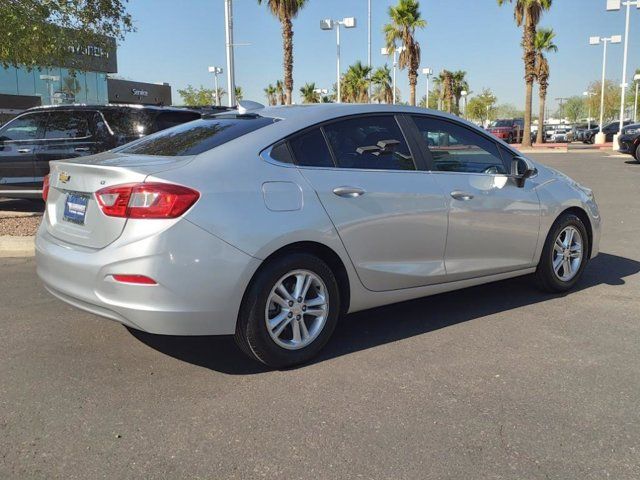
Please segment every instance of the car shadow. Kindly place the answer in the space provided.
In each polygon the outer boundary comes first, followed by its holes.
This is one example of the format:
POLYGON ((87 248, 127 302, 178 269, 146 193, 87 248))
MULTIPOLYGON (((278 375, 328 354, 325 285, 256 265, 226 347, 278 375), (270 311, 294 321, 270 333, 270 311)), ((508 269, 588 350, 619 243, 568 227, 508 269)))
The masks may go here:
POLYGON ((627 164, 638 165, 640 165, 640 161, 634 160, 627 160, 623 163, 627 164))
POLYGON ((13 212, 36 213, 40 213, 44 212, 45 203, 39 199, 18 199, 0 198, 0 212, 13 212))
MULTIPOLYGON (((541 292, 534 286, 530 275, 377 308, 348 315, 340 321, 332 338, 320 354, 310 363, 317 363, 329 359, 419 335, 464 322, 571 294, 572 292, 559 295, 541 292), (510 295, 504 295, 507 287, 510 295)), ((242 375, 265 372, 270 369, 249 359, 241 353, 230 336, 216 336, 196 337, 155 335, 129 329, 132 335, 150 347, 180 360, 227 374, 242 375)), ((640 262, 611 254, 603 253, 590 262, 574 292, 600 285, 624 285, 624 278, 640 272, 640 262)))

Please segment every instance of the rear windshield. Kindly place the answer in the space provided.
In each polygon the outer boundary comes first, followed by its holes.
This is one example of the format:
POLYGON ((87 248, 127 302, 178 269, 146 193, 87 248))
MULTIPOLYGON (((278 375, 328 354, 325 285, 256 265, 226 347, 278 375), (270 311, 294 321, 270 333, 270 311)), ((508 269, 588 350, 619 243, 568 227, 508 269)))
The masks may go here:
POLYGON ((498 120, 494 122, 492 126, 495 127, 510 127, 513 125, 513 121, 509 120, 498 120))
POLYGON ((116 109, 104 109, 102 112, 108 124, 116 136, 123 137, 137 137, 151 133, 155 112, 141 109, 135 110, 128 108, 116 109))
POLYGON ((231 118, 219 118, 215 117, 197 120, 168 129, 149 136, 116 150, 122 153, 167 156, 183 156, 196 155, 214 148, 265 126, 273 123, 276 119, 257 116, 235 116, 231 118))

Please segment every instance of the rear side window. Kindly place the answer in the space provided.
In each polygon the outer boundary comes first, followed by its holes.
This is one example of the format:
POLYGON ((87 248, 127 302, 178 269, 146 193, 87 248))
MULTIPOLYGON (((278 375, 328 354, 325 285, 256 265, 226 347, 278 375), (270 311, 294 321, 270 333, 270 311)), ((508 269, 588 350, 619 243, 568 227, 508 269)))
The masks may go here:
POLYGON ((146 135, 152 132, 154 115, 148 110, 140 109, 138 110, 130 108, 110 108, 102 111, 103 115, 111 129, 117 137, 138 137, 142 135, 146 135))
POLYGON ((252 116, 238 116, 231 118, 210 118, 197 120, 179 125, 143 138, 116 150, 122 153, 167 156, 186 156, 199 154, 214 148, 265 126, 273 123, 276 119, 266 117, 252 116))
POLYGON ((295 137, 289 142, 297 164, 301 166, 328 167, 334 167, 332 157, 323 135, 319 127, 302 134, 295 137))
POLYGON ((66 139, 81 138, 89 136, 89 131, 88 118, 89 112, 83 111, 51 111, 49 114, 45 134, 45 139, 66 139))

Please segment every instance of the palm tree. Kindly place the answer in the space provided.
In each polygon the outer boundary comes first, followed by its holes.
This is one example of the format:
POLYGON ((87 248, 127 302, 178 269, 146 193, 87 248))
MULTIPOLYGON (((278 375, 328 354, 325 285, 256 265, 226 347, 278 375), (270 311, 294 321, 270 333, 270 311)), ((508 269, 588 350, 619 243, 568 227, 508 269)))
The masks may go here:
POLYGON ((314 82, 310 83, 306 82, 304 86, 300 88, 300 92, 302 96, 303 103, 320 103, 320 96, 317 88, 314 82))
POLYGON ((469 85, 466 79, 466 72, 459 70, 452 73, 452 81, 453 85, 452 92, 455 99, 455 113, 460 116, 460 103, 462 96, 462 92, 466 90, 469 94, 469 85))
POLYGON ((415 39, 415 29, 426 27, 426 21, 420 18, 419 3, 417 0, 399 0, 398 5, 389 7, 388 13, 391 19, 391 23, 385 25, 384 30, 386 41, 386 45, 390 55, 397 49, 396 42, 399 40, 403 48, 399 56, 399 65, 401 69, 408 68, 408 72, 410 89, 410 105, 415 106, 416 100, 416 88, 421 54, 420 45, 415 39))
POLYGON ((524 53, 523 57, 525 70, 525 82, 526 86, 525 103, 525 109, 523 147, 531 147, 531 139, 529 133, 531 130, 533 85, 536 75, 535 70, 535 45, 536 27, 540 20, 543 13, 551 8, 553 0, 497 0, 499 6, 509 3, 515 2, 514 11, 514 18, 518 26, 523 28, 522 44, 524 53))
POLYGON ((376 102, 390 104, 393 100, 393 88, 390 68, 385 64, 384 66, 376 69, 371 76, 371 81, 375 88, 373 94, 373 100, 378 101, 376 102))
POLYGON ((264 89, 264 93, 266 94, 267 100, 269 106, 273 106, 276 105, 276 88, 271 84, 270 84, 265 88, 264 89))
POLYGON ((371 72, 371 67, 364 65, 361 61, 357 61, 349 67, 341 79, 341 90, 342 100, 347 102, 366 103, 369 101, 368 90, 370 81, 369 76, 371 72))
POLYGON ((276 93, 278 97, 279 103, 280 105, 284 105, 285 103, 284 85, 282 81, 278 80, 275 87, 276 89, 276 93))
POLYGON ((440 108, 445 111, 451 114, 453 106, 455 94, 454 89, 454 75, 451 71, 444 69, 438 76, 434 78, 434 92, 440 100, 441 105, 440 108))
POLYGON ((243 94, 242 87, 238 86, 236 86, 234 92, 235 90, 235 96, 237 101, 241 101, 243 98, 243 94))
MULTIPOLYGON (((285 94, 286 104, 290 105, 292 101, 293 81, 293 38, 292 19, 296 17, 300 9, 305 6, 308 0, 265 0, 269 9, 274 16, 278 18, 281 24, 283 41, 284 65, 284 74, 285 94)), ((262 4, 264 0, 258 0, 258 4, 262 4)))
POLYGON ((536 143, 542 143, 544 138, 544 127, 545 105, 550 73, 549 65, 544 53, 557 51, 557 47, 554 42, 555 34, 551 28, 540 28, 536 33, 534 44, 536 55, 536 74, 539 84, 539 112, 538 129, 536 143))

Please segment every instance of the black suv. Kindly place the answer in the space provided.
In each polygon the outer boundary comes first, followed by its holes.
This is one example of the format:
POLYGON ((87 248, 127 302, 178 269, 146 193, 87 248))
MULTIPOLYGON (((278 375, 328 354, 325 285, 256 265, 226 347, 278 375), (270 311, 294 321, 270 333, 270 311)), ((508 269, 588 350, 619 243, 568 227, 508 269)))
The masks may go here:
POLYGON ((620 147, 620 153, 625 153, 633 156, 640 163, 640 123, 629 125, 623 128, 622 133, 618 138, 618 140, 620 147))
MULTIPOLYGON (((612 142, 614 135, 618 133, 619 129, 619 121, 615 121, 608 124, 603 127, 603 132, 606 136, 606 142, 612 142)), ((595 136, 599 133, 599 128, 594 128, 585 131, 583 137, 583 143, 589 144, 593 144, 595 140, 595 136)), ((632 123, 628 120, 623 122, 623 127, 632 123)))
POLYGON ((151 133, 200 118, 200 111, 167 107, 108 105, 61 105, 31 108, 8 122, 0 128, 0 197, 25 198, 36 198, 40 196, 44 176, 49 174, 49 161, 78 157, 106 151, 151 133))

